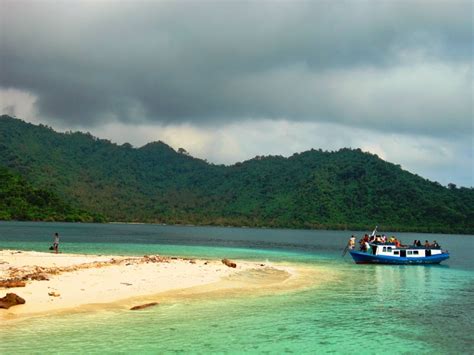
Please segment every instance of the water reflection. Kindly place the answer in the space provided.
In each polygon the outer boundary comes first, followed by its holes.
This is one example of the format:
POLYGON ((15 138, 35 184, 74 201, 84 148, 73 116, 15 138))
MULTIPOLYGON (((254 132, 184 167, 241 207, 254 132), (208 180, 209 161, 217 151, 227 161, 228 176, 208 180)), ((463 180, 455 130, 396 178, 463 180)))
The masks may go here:
MULTIPOLYGON (((376 293, 381 302, 385 302, 396 296, 397 299, 401 299, 413 296, 412 294, 414 289, 419 294, 424 294, 430 289, 431 285, 432 273, 431 268, 423 266, 403 266, 377 265, 374 267, 375 289, 376 293)), ((410 298, 405 301, 409 302, 410 298)))

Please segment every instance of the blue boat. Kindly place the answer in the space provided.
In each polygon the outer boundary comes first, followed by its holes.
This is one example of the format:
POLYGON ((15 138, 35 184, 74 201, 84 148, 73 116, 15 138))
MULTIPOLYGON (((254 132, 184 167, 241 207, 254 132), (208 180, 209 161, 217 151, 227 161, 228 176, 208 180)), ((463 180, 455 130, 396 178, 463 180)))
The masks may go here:
POLYGON ((365 251, 348 250, 352 257, 357 264, 395 264, 399 265, 414 264, 437 264, 449 258, 449 253, 438 247, 422 247, 414 246, 402 247, 392 243, 369 243, 369 248, 365 251))

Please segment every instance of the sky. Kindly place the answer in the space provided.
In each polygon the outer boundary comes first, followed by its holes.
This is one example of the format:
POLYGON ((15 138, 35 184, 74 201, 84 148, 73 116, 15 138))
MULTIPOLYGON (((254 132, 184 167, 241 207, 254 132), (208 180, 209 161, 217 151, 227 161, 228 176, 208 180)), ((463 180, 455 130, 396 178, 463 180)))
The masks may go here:
POLYGON ((445 185, 474 186, 473 95, 473 2, 469 0, 380 0, 250 1, 236 0, 154 1, 0 0, 0 111, 30 122, 47 124, 58 130, 82 130, 120 144, 128 142, 138 147, 152 141, 162 140, 176 149, 182 147, 193 155, 215 163, 230 164, 260 155, 289 155, 310 149, 336 150, 344 147, 361 148, 416 174, 445 185))

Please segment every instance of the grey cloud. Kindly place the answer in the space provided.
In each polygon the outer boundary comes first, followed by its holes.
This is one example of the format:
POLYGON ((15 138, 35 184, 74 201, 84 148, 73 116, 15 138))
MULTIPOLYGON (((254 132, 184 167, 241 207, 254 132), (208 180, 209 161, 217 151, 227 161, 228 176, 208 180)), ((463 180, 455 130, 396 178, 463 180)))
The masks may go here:
POLYGON ((97 125, 106 121, 179 123, 188 122, 199 125, 220 124, 251 118, 262 118, 328 122, 393 131, 416 131, 429 135, 466 133, 471 124, 472 110, 472 22, 470 1, 379 1, 255 2, 251 1, 149 2, 128 3, 116 2, 39 2, 2 0, 1 7, 0 85, 5 88, 15 88, 34 93, 38 98, 37 105, 41 115, 49 119, 85 126, 97 125), (421 85, 413 75, 420 75, 427 85, 421 85))

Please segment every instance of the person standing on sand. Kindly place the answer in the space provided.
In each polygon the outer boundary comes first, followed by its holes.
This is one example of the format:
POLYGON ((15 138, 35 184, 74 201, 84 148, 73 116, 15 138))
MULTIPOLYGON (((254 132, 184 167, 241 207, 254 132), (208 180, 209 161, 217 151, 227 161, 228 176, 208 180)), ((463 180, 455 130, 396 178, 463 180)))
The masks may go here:
POLYGON ((54 251, 57 255, 59 248, 59 234, 57 232, 54 234, 53 249, 54 251))

